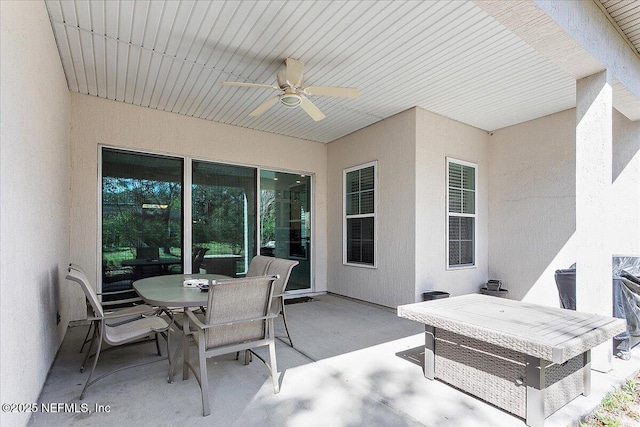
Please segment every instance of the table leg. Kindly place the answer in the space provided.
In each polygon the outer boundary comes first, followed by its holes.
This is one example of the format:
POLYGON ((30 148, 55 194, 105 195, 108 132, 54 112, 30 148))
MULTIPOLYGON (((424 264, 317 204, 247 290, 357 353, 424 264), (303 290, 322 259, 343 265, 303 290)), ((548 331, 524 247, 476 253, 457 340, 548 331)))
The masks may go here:
POLYGON ((425 377, 431 380, 435 379, 435 328, 429 325, 425 325, 425 349, 423 371, 425 377))
POLYGON ((179 360, 179 355, 183 345, 183 340, 181 339, 179 340, 178 341, 178 346, 173 356, 169 370, 169 377, 168 381, 169 383, 173 383, 174 379, 175 367, 176 369, 178 358, 179 360))
POLYGON ((526 425, 533 427, 543 426, 545 417, 544 411, 545 391, 545 370, 547 362, 542 359, 527 355, 526 358, 526 374, 527 380, 526 403, 526 425))
POLYGON ((189 343, 188 341, 189 337, 188 335, 190 331, 190 326, 189 317, 186 315, 187 307, 184 307, 183 322, 183 380, 187 380, 189 376, 189 370, 187 364, 189 357, 189 343))
MULTIPOLYGON (((182 328, 182 339, 178 341, 178 345, 173 356, 169 370, 169 378, 168 382, 173 383, 175 371, 178 363, 179 356, 182 349, 183 355, 183 379, 188 379, 188 368, 185 362, 188 358, 188 336, 186 332, 190 330, 188 315, 183 314, 182 328)), ((188 307, 183 307, 183 313, 185 313, 188 307)))
POLYGON ((591 351, 589 348, 583 355, 583 394, 584 396, 588 396, 591 391, 591 351))

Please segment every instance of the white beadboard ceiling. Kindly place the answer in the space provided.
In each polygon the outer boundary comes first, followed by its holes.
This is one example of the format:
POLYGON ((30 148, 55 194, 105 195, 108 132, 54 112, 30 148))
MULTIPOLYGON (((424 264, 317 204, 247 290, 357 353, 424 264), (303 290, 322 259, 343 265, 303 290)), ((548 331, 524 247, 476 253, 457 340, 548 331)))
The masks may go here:
POLYGON ((51 1, 46 2, 70 91, 258 130, 327 143, 394 114, 416 106, 476 127, 489 131, 575 107, 575 80, 471 2, 459 1, 125 1, 51 1), (362 95, 355 100, 316 96, 310 98, 328 117, 316 123, 300 109, 287 109, 278 104, 258 118, 248 114, 276 91, 219 85, 224 80, 273 84, 286 56, 305 62, 305 85, 356 86, 362 95))

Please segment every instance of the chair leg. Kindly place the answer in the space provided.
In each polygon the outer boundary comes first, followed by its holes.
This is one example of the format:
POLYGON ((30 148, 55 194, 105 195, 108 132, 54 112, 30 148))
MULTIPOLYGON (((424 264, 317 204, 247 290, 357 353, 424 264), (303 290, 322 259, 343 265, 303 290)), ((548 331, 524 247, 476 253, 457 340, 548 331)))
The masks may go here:
MULTIPOLYGON (((248 350, 246 350, 245 353, 245 358, 244 365, 248 365, 252 360, 251 352, 248 350)), ((239 357, 240 351, 237 351, 236 353, 235 360, 239 360, 239 357)))
MULTIPOLYGON (((102 345, 103 339, 103 332, 104 324, 100 321, 100 326, 99 341, 97 350, 94 358, 94 362, 90 373, 83 389, 80 396, 81 401, 84 397, 86 390, 90 384, 92 376, 96 368, 100 353, 102 345)), ((96 324, 96 330, 98 327, 96 324)))
POLYGON ((159 340, 158 333, 156 333, 155 336, 155 340, 157 352, 159 356, 163 355, 161 353, 159 342, 159 340))
MULTIPOLYGON (((274 394, 279 393, 279 379, 278 375, 277 366, 275 346, 275 341, 272 333, 270 333, 271 337, 269 345, 269 358, 270 356, 269 365, 270 369, 274 388, 274 394)), ((270 330, 273 331, 273 326, 272 324, 270 330)), ((273 318, 269 321, 273 322, 273 318)))
POLYGON ((189 342, 189 338, 187 334, 190 330, 189 319, 185 312, 183 315, 183 375, 183 380, 187 380, 189 375, 188 363, 190 358, 189 351, 190 344, 189 342))
POLYGON ((79 353, 82 353, 85 346, 89 341, 88 339, 89 335, 92 331, 94 325, 94 321, 91 321, 89 325, 89 327, 86 334, 82 345, 80 349, 79 353))
POLYGON ((173 384, 174 380, 175 370, 177 366, 177 364, 179 360, 179 355, 182 349, 181 346, 184 345, 184 341, 180 338, 177 339, 179 339, 178 343, 178 347, 175 352, 173 360, 171 360, 171 357, 169 353, 169 357, 168 355, 170 361, 169 364, 170 364, 168 376, 168 382, 173 384))
POLYGON ((200 338, 198 342, 199 346, 199 357, 200 383, 202 399, 203 411, 203 416, 207 416, 210 415, 209 388, 208 384, 207 365, 206 366, 207 360, 204 348, 205 343, 204 340, 204 334, 201 334, 200 338))
POLYGON ((171 367, 172 363, 171 359, 170 346, 170 337, 171 329, 170 326, 166 333, 166 346, 168 362, 170 367, 171 367))
POLYGON ((80 368, 80 372, 83 373, 85 368, 85 366, 88 360, 91 355, 91 351, 93 347, 93 345, 98 334, 97 325, 94 325, 93 335, 89 343, 88 351, 87 352, 84 358, 80 368))
POLYGON ((284 299, 285 298, 281 297, 281 305, 282 309, 281 311, 283 316, 284 324, 287 335, 290 345, 293 349, 293 344, 290 333, 289 332, 286 319, 286 315, 285 308, 284 299))

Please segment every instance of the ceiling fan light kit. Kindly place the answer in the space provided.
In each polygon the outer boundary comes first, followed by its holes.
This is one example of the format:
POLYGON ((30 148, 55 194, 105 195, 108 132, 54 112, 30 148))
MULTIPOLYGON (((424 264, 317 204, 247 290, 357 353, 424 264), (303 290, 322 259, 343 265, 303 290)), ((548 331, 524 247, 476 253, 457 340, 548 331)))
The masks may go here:
POLYGON ((341 97, 350 98, 354 98, 359 96, 359 92, 357 88, 322 86, 314 86, 302 87, 304 63, 288 57, 285 61, 286 69, 282 70, 278 72, 276 78, 278 86, 255 83, 234 82, 226 81, 220 83, 223 85, 248 87, 269 89, 283 91, 283 93, 269 99, 255 109, 248 115, 256 117, 262 114, 267 110, 279 102, 287 108, 296 108, 300 106, 313 120, 318 121, 324 119, 325 115, 304 95, 341 97))
POLYGON ((298 107, 301 103, 302 99, 300 95, 294 93, 290 94, 284 93, 286 94, 281 95, 280 98, 280 102, 287 108, 294 108, 298 107))

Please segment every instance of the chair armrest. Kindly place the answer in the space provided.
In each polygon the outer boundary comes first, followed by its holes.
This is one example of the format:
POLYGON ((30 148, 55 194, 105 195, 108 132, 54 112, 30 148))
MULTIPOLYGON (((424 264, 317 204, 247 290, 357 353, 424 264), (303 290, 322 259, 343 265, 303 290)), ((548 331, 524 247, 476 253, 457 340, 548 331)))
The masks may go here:
POLYGON ((157 315, 162 312, 161 308, 143 304, 138 305, 134 304, 134 305, 128 307, 111 309, 108 307, 103 307, 104 314, 107 315, 125 313, 127 313, 133 316, 137 315, 141 316, 148 317, 152 315, 157 315))
POLYGON ((127 289, 118 291, 108 291, 95 293, 98 295, 113 295, 129 293, 134 292, 136 291, 132 288, 131 289, 127 289))
POLYGON ((137 298, 132 298, 119 300, 103 302, 100 304, 104 307, 108 307, 116 305, 138 302, 144 301, 139 297, 135 297, 137 298))
POLYGON ((269 314, 269 315, 256 318, 245 319, 241 319, 232 321, 212 324, 205 324, 200 321, 191 311, 186 311, 185 313, 196 328, 201 330, 208 329, 214 327, 224 326, 231 325, 239 323, 245 323, 254 321, 265 320, 279 317, 277 315, 269 314))
MULTIPOLYGON (((137 313, 126 313, 112 312, 110 313, 105 313, 104 317, 100 318, 96 318, 93 320, 111 320, 121 318, 130 318, 133 316, 137 315, 137 313)), ((147 316, 150 317, 152 316, 147 316)))
POLYGON ((200 319, 197 318, 193 312, 189 310, 185 310, 183 315, 186 315, 191 323, 193 325, 198 329, 205 329, 206 325, 201 322, 200 319))

